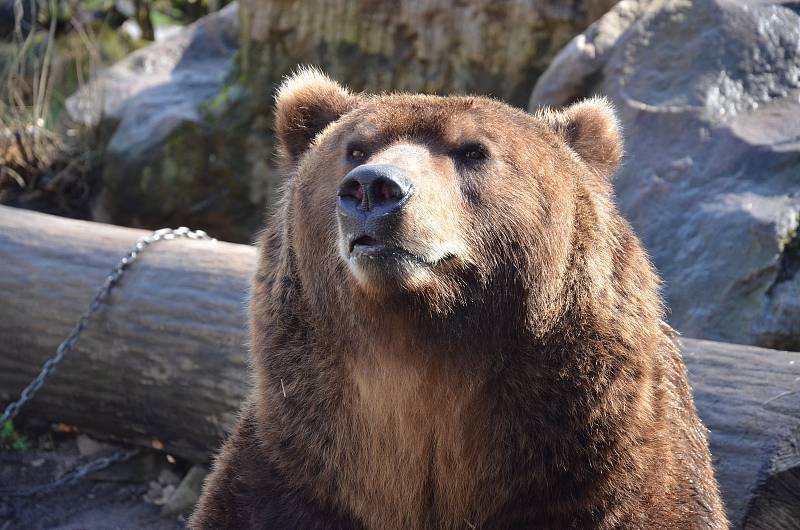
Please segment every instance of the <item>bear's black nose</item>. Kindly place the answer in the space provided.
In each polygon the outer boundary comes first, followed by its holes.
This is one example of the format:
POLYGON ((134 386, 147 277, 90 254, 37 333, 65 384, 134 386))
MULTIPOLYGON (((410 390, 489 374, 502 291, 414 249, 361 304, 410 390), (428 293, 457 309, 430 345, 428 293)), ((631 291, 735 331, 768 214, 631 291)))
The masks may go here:
POLYGON ((412 194, 413 189, 410 181, 399 168, 391 165, 381 164, 366 164, 357 167, 349 172, 340 183, 337 193, 339 200, 340 211, 346 215, 362 218, 366 215, 386 215, 399 210, 412 194))

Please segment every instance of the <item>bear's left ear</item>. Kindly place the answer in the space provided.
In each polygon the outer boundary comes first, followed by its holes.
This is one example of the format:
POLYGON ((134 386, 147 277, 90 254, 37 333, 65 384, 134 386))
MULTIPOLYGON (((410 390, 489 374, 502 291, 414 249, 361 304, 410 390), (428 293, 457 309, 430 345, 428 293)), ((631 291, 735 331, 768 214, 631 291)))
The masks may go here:
POLYGON ((618 120, 611 104, 604 97, 594 97, 574 104, 560 111, 542 111, 537 115, 552 127, 589 167, 605 178, 611 177, 617 171, 623 152, 623 140, 618 120))
POLYGON ((296 163, 317 135, 328 125, 355 107, 358 98, 340 85, 315 68, 304 67, 286 79, 279 88, 276 95, 275 128, 283 156, 289 163, 296 163))

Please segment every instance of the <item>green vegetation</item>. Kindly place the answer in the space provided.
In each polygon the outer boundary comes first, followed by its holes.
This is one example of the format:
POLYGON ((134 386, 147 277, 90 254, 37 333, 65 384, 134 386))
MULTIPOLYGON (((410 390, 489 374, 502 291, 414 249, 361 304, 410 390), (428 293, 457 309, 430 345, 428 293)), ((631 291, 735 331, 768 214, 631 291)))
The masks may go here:
POLYGON ((791 280, 800 270, 800 214, 796 219, 796 224, 794 228, 789 230, 786 234, 779 242, 781 253, 776 281, 778 283, 791 280))
POLYGON ((18 450, 22 450, 29 449, 32 445, 25 435, 16 431, 11 420, 7 420, 0 429, 0 447, 5 448, 10 448, 18 450))

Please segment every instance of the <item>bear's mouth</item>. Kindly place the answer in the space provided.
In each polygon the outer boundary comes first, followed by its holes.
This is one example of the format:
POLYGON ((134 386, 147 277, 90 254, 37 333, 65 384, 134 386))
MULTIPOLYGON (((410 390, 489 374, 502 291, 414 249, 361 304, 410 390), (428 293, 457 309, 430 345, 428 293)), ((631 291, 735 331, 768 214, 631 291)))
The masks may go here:
POLYGON ((422 266, 420 265, 434 266, 451 260, 456 255, 448 253, 431 260, 426 259, 393 242, 383 241, 365 234, 351 239, 348 245, 349 254, 348 258, 359 262, 364 258, 375 264, 386 264, 390 262, 401 262, 409 265, 422 266))
POLYGON ((424 263, 424 260, 396 243, 390 242, 382 241, 371 236, 364 234, 352 239, 349 244, 349 258, 358 260, 361 258, 367 258, 370 260, 377 260, 381 262, 399 260, 411 263, 424 263))
POLYGON ((349 251, 351 255, 355 250, 362 251, 379 247, 386 247, 377 240, 367 235, 360 235, 362 236, 352 239, 349 245, 349 251))

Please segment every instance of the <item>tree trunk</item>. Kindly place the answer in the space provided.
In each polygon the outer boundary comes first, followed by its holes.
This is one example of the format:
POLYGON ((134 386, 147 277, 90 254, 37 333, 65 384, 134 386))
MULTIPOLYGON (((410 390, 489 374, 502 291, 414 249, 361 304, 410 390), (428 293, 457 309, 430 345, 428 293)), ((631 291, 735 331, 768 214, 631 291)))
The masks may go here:
MULTIPOLYGON (((248 389, 245 300, 249 276, 255 267, 255 252, 253 247, 216 242, 178 240, 158 243, 146 250, 129 270, 104 307, 90 321, 78 344, 31 402, 23 410, 23 419, 71 424, 96 436, 149 445, 154 438, 163 442, 167 450, 196 462, 206 461, 220 443, 248 389)), ((685 339, 683 350, 699 413, 709 428, 716 472, 734 528, 781 530, 798 527, 800 519, 800 353, 685 339)), ((68 333, 112 267, 144 231, 54 217, 0 206, 0 377, 0 405, 14 400, 68 333)))

